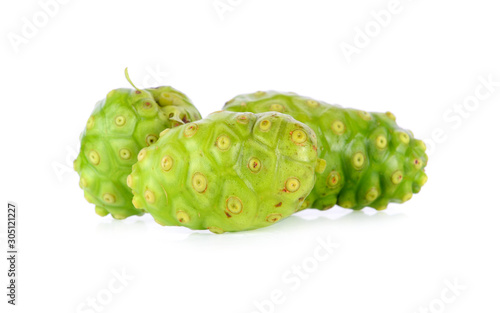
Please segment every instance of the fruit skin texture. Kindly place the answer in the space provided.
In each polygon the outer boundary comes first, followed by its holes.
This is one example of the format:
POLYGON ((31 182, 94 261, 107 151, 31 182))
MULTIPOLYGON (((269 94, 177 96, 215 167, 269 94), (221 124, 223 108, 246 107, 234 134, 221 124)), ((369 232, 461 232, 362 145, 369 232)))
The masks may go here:
POLYGON ((286 115, 273 112, 259 114, 224 112, 215 112, 204 119, 163 132, 155 144, 145 148, 139 153, 138 162, 133 166, 133 170, 127 181, 134 194, 133 203, 138 208, 143 208, 152 215, 159 224, 183 226, 193 229, 208 229, 215 233, 255 229, 271 225, 277 221, 292 214, 300 208, 302 203, 314 186, 316 165, 318 165, 316 136, 310 128, 286 115))
POLYGON ((160 132, 167 128, 174 127, 184 123, 200 119, 201 115, 184 94, 168 86, 151 89, 138 90, 130 89, 117 89, 110 92, 105 99, 98 102, 81 136, 81 145, 80 152, 74 163, 74 168, 80 176, 80 186, 84 191, 84 195, 88 202, 95 204, 96 213, 102 217, 110 213, 115 219, 122 219, 134 215, 142 215, 143 211, 135 208, 132 203, 132 194, 126 183, 127 175, 131 173, 132 166, 137 160, 137 154, 143 147, 148 146, 156 141, 160 132))
POLYGON ((262 112, 275 111, 287 114, 311 127, 318 136, 319 157, 326 160, 326 170, 317 177, 316 185, 304 204, 303 208, 327 209, 337 204, 345 208, 359 209, 370 207, 380 210, 385 209, 390 202, 402 203, 410 199, 413 193, 418 193, 427 180, 424 170, 428 160, 423 142, 414 138, 412 133, 397 126, 393 113, 373 113, 341 107, 291 93, 282 93, 274 91, 262 92, 240 95, 227 102, 223 109, 238 112, 262 112))

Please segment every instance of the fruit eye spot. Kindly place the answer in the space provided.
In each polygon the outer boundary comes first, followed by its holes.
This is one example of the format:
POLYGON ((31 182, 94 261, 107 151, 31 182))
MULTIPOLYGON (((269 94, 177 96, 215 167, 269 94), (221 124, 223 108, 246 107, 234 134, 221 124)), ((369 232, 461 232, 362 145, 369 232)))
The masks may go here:
POLYGON ((239 115, 237 118, 237 122, 241 124, 248 124, 248 119, 246 115, 239 115))
POLYGON ((146 149, 144 148, 139 152, 138 157, 138 161, 139 161, 143 160, 146 155, 146 149))
POLYGON ((148 146, 153 144, 157 141, 158 137, 157 136, 153 134, 149 134, 146 138, 146 142, 148 146))
POLYGON ((375 188, 371 188, 367 193, 365 197, 368 201, 372 202, 378 198, 379 194, 378 190, 375 188))
POLYGON ((205 176, 203 174, 199 173, 195 173, 192 178, 192 183, 193 189, 199 193, 203 193, 207 188, 207 180, 205 176))
POLYGON ((412 193, 408 193, 406 194, 402 197, 402 201, 403 203, 408 201, 412 198, 413 194, 412 193))
POLYGON ((401 133, 400 133, 399 137, 402 143, 407 144, 409 143, 410 139, 408 134, 403 132, 401 133))
POLYGON ((272 223, 274 223, 278 221, 282 218, 282 215, 278 213, 272 213, 274 214, 270 214, 266 217, 266 221, 272 223))
POLYGON ((379 136, 378 136, 376 140, 376 144, 377 148, 381 149, 385 149, 387 146, 387 140, 385 136, 381 135, 379 136))
POLYGON ((132 175, 128 175, 127 178, 127 183, 128 187, 132 188, 133 184, 133 180, 132 175))
POLYGON ((317 101, 313 100, 307 100, 306 103, 309 107, 313 107, 314 108, 319 106, 319 103, 317 101))
POLYGON ((91 150, 89 153, 89 158, 91 163, 95 165, 98 165, 100 162, 100 156, 98 152, 94 150, 91 150))
POLYGON ((188 223, 190 221, 190 217, 189 216, 186 212, 182 211, 177 211, 176 213, 176 217, 179 222, 182 223, 188 223))
POLYGON ((426 150, 426 146, 424 142, 420 140, 416 140, 416 142, 417 146, 421 148, 424 152, 426 150))
POLYGON ((255 173, 259 172, 261 168, 261 164, 260 160, 254 157, 249 160, 248 165, 247 165, 250 170, 251 171, 255 173))
POLYGON ((386 112, 385 115, 389 117, 391 120, 396 121, 396 118, 394 114, 390 112, 386 112))
POLYGON ((340 135, 344 133, 345 131, 345 126, 343 122, 338 120, 335 120, 332 124, 331 128, 335 134, 340 135))
POLYGON ((421 169, 422 167, 422 163, 419 159, 415 159, 414 161, 414 165, 417 170, 421 169))
POLYGON ((207 230, 209 230, 214 233, 216 234, 220 234, 224 233, 224 230, 218 227, 212 226, 207 228, 209 229, 207 230))
POLYGON ((354 206, 352 202, 347 200, 343 200, 345 201, 340 201, 339 203, 339 207, 340 206, 344 208, 352 208, 354 206))
POLYGON ((391 180, 393 184, 397 184, 396 185, 401 183, 403 179, 403 173, 399 170, 398 170, 394 172, 391 177, 391 180))
POLYGON ((365 161, 365 157, 363 153, 359 152, 358 152, 353 156, 352 161, 353 167, 358 170, 362 169, 364 166, 365 161))
POLYGON ((161 161, 161 166, 164 171, 168 171, 172 168, 173 164, 173 160, 172 157, 167 155, 168 156, 164 156, 161 161))
POLYGON ((286 190, 290 192, 294 192, 298 190, 300 187, 300 181, 296 178, 290 178, 286 180, 285 186, 286 190))
POLYGON ((116 126, 121 126, 125 125, 126 121, 128 121, 124 118, 126 117, 120 115, 115 118, 115 122, 116 126))
POLYGON ((283 105, 279 104, 271 104, 270 109, 270 111, 283 112, 284 112, 285 109, 283 105))
POLYGON ((83 178, 85 177, 81 177, 79 183, 79 184, 82 189, 87 187, 88 186, 87 181, 83 178))
POLYGON ((423 174, 421 178, 418 180, 418 184, 421 186, 425 185, 428 180, 427 174, 426 176, 425 173, 421 173, 423 174))
POLYGON ((334 188, 339 186, 340 180, 340 175, 337 171, 333 171, 328 175, 327 180, 327 186, 330 188, 334 188))
POLYGON ((116 200, 115 196, 113 194, 109 193, 105 193, 103 196, 103 200, 108 203, 114 203, 116 200))
POLYGON ((234 214, 238 214, 242 212, 243 206, 243 205, 240 199, 236 197, 232 196, 233 197, 229 197, 226 201, 226 210, 230 213, 234 214))
POLYGON ((92 115, 88 120, 86 126, 86 128, 90 130, 92 127, 93 129, 95 119, 92 115))
POLYGON ((153 192, 149 190, 146 190, 144 194, 144 196, 145 200, 149 203, 154 203, 155 201, 155 196, 153 192))
POLYGON ((358 111, 358 114, 362 119, 367 121, 372 119, 372 118, 371 114, 365 111, 358 111))
POLYGON ((225 151, 229 149, 231 145, 231 143, 230 138, 226 135, 222 135, 217 138, 216 145, 220 150, 225 151))
POLYGON ((271 127, 271 122, 268 120, 265 120, 261 121, 259 126, 260 130, 266 132, 264 131, 268 131, 271 127))
POLYGON ((307 139, 307 135, 306 134, 303 130, 299 129, 293 131, 291 137, 292 141, 298 144, 304 143, 307 139))
POLYGON ((191 137, 196 133, 198 129, 198 125, 194 123, 192 123, 187 126, 184 131, 184 136, 187 137, 191 137))
POLYGON ((119 154, 120 158, 126 160, 130 159, 131 155, 131 153, 128 149, 124 148, 122 148, 121 150, 120 148, 119 154))

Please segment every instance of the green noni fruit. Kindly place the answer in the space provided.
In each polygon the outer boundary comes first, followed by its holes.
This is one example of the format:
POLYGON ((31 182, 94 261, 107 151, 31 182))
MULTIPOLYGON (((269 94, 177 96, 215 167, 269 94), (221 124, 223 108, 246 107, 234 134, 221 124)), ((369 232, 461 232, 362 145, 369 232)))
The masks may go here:
POLYGON ((319 157, 326 161, 326 170, 318 176, 315 187, 304 203, 303 208, 327 209, 337 204, 345 208, 360 209, 367 206, 380 210, 385 209, 390 202, 402 203, 412 198, 413 193, 418 193, 427 180, 424 170, 428 159, 425 153, 425 144, 420 140, 414 139, 412 132, 398 127, 393 113, 370 113, 360 110, 344 108, 291 93, 269 91, 237 96, 225 104, 224 109, 237 112, 263 112, 274 111, 288 114, 312 128, 318 136, 319 157))
POLYGON ((300 208, 304 200, 309 194, 315 184, 315 171, 321 171, 324 164, 317 156, 317 137, 310 128, 287 115, 273 112, 259 114, 224 112, 215 112, 204 119, 161 132, 158 142, 141 150, 132 172, 127 181, 134 194, 133 202, 136 208, 143 208, 152 215, 159 224, 183 226, 193 229, 208 229, 215 233, 248 230, 268 226, 292 214, 300 208))
POLYGON ((132 201, 132 191, 127 187, 126 179, 137 159, 138 154, 141 149, 156 142, 162 130, 200 119, 201 115, 191 102, 187 96, 171 87, 164 86, 151 89, 117 89, 109 92, 106 98, 98 102, 81 136, 81 145, 80 152, 73 166, 80 176, 80 186, 84 191, 84 195, 88 202, 95 204, 95 210, 98 215, 104 216, 110 213, 115 219, 121 219, 134 215, 142 215, 144 211, 134 208, 132 201))

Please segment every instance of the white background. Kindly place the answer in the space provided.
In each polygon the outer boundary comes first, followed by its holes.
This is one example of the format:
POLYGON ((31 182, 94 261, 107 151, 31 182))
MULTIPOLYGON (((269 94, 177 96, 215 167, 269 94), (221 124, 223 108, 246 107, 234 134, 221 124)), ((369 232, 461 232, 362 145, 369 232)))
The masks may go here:
POLYGON ((500 86, 492 87, 489 96, 481 80, 500 81, 499 6, 494 0, 455 1, 401 0, 396 13, 386 14, 383 27, 371 13, 392 8, 389 0, 359 1, 221 0, 233 9, 221 13, 215 9, 213 0, 169 1, 69 1, 56 7, 49 18, 36 0, 2 1, 0 8, 1 38, 0 78, 1 106, 0 204, 4 209, 10 199, 19 204, 19 305, 14 309, 6 304, 5 209, 1 215, 0 312, 352 312, 498 312, 500 308, 500 232, 498 135, 500 86), (188 94, 204 116, 221 108, 225 101, 238 94, 270 89, 294 92, 341 105, 372 111, 391 111, 397 116, 399 125, 412 130, 417 138, 426 139, 429 149, 428 184, 405 205, 391 205, 386 212, 354 212, 337 208, 323 212, 308 210, 263 230, 220 235, 157 225, 150 216, 119 221, 97 216, 84 198, 71 164, 78 150, 78 138, 94 105, 112 89, 129 86, 122 72, 128 66, 133 81, 140 87, 170 85, 188 94), (330 241, 339 245, 326 255, 317 241, 330 241), (27 34, 21 32, 34 17, 38 19, 36 29, 27 34), (356 52, 347 59, 340 46, 352 45, 356 52), (127 272, 125 284, 115 280, 116 272, 127 272), (358 27, 364 33, 367 26, 370 36, 362 42, 358 27), (96 310, 87 305, 90 298, 98 298, 96 310), (302 278, 291 272, 294 266, 302 267, 302 278), (272 293, 284 293, 271 305, 272 293), (323 257, 319 262, 315 250, 323 257))

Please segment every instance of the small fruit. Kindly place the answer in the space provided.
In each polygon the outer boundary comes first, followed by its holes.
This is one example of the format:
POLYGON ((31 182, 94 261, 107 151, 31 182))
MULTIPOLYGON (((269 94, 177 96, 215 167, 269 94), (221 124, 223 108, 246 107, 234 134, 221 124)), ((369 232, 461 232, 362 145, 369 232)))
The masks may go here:
POLYGON ((318 164, 316 135, 309 127, 283 114, 274 112, 258 114, 246 113, 219 112, 211 114, 207 118, 172 129, 161 136, 155 144, 145 148, 143 158, 134 165, 130 179, 134 195, 133 201, 138 209, 146 209, 159 224, 183 226, 193 229, 208 229, 215 233, 255 229, 271 225, 277 221, 292 214, 299 209, 315 184, 315 170, 318 164))
MULTIPOLYGON (((80 176, 80 187, 84 190, 86 199, 96 205, 96 214, 104 216, 110 213, 114 217, 120 219, 133 215, 142 215, 143 211, 135 208, 132 203, 132 194, 127 184, 132 187, 135 182, 129 176, 133 165, 138 159, 138 154, 141 149, 155 143, 158 139, 160 132, 165 129, 200 119, 200 114, 184 94, 168 86, 140 90, 136 89, 117 89, 110 92, 104 100, 98 102, 82 133, 80 153, 74 163, 75 169, 80 176)), ((172 165, 171 160, 167 159, 161 164, 166 172, 172 165)), ((150 196, 148 201, 155 201, 150 196)), ((132 84, 126 72, 127 79, 132 84)), ((140 154, 139 159, 144 156, 140 154)))
MULTIPOLYGON (((336 204, 347 208, 360 209, 367 206, 379 209, 386 208, 389 202, 401 203, 409 200, 413 193, 418 193, 427 179, 424 170, 428 160, 423 142, 414 138, 412 133, 400 128, 395 122, 396 119, 392 113, 373 113, 336 106, 291 93, 283 93, 271 91, 238 96, 227 102, 223 109, 236 112, 252 112, 257 113, 273 111, 284 112, 313 129, 318 136, 318 156, 326 161, 326 170, 318 175, 315 187, 305 202, 313 208, 326 209, 336 204)), ((296 140, 300 141, 300 136, 295 136, 296 140)))

